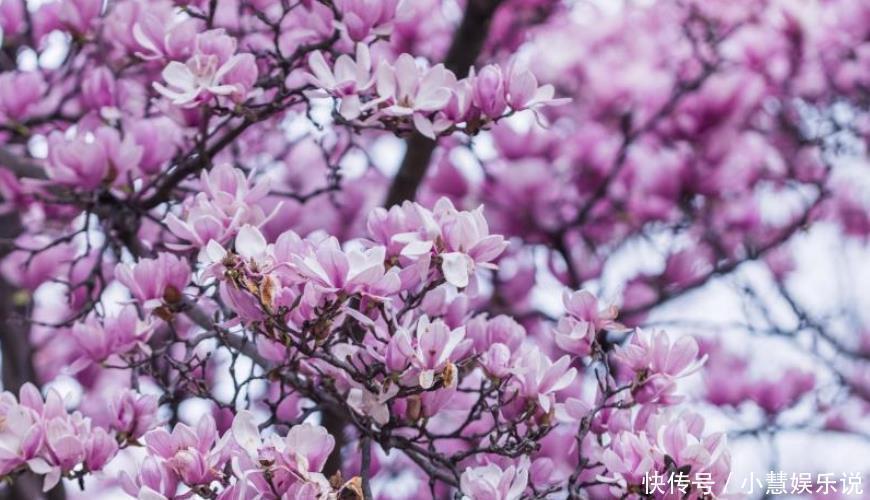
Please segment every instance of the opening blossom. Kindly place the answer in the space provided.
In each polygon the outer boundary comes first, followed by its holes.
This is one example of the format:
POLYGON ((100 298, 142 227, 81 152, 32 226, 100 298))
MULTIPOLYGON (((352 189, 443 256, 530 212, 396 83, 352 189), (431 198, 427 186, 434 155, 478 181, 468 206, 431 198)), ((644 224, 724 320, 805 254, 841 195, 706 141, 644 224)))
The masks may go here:
POLYGON ((147 353, 149 349, 146 343, 153 331, 153 325, 139 319, 138 314, 133 306, 127 305, 117 315, 106 318, 101 321, 92 315, 85 320, 72 326, 71 334, 83 355, 78 362, 72 365, 71 369, 83 368, 94 362, 99 363, 116 354, 123 354, 137 347, 147 353))
POLYGON ((243 101, 252 89, 257 77, 257 66, 253 55, 248 53, 236 54, 237 41, 222 30, 211 30, 199 34, 195 37, 193 54, 186 62, 170 61, 161 73, 166 85, 154 82, 155 89, 177 106, 192 107, 215 97, 226 97, 235 102, 243 101))
POLYGON ((183 242, 169 244, 171 249, 182 250, 191 248, 202 249, 212 240, 224 245, 231 240, 243 225, 261 225, 267 221, 269 217, 258 204, 268 195, 270 185, 267 179, 255 180, 252 175, 246 177, 242 171, 234 168, 229 164, 220 164, 210 171, 202 173, 200 179, 203 189, 183 209, 181 215, 169 214, 166 223, 170 231, 183 242))
POLYGON ((339 110, 340 115, 347 120, 353 120, 359 117, 364 110, 378 104, 377 100, 363 103, 359 94, 370 88, 374 83, 371 58, 367 45, 361 43, 356 45, 356 56, 355 60, 346 54, 340 55, 336 60, 331 70, 321 52, 317 51, 311 54, 308 63, 311 73, 306 75, 311 84, 318 88, 318 92, 312 92, 317 96, 326 96, 330 95, 341 99, 339 110))
POLYGON ((467 288, 476 268, 495 268, 491 262, 501 254, 508 244, 501 235, 491 235, 481 206, 472 211, 458 211, 448 198, 440 198, 431 211, 418 206, 410 206, 405 210, 415 210, 413 217, 420 221, 422 227, 415 231, 403 232, 400 227, 392 231, 391 241, 404 244, 400 254, 410 257, 419 256, 433 251, 441 262, 440 268, 446 281, 458 288, 467 288))
POLYGON ((567 314, 560 318, 554 331, 554 340, 560 349, 582 357, 591 353, 591 344, 595 341, 597 333, 603 330, 613 330, 622 328, 615 320, 617 313, 616 306, 610 306, 599 310, 598 299, 588 291, 582 290, 574 292, 564 292, 562 298, 567 314))
POLYGON ((377 92, 386 105, 384 112, 387 116, 411 117, 416 128, 426 136, 434 138, 435 133, 431 122, 424 113, 437 111, 445 107, 451 96, 450 88, 455 80, 455 76, 440 64, 430 68, 421 68, 409 54, 401 54, 393 65, 382 63, 377 70, 376 80, 377 92))
POLYGON ((518 462, 503 469, 495 464, 468 468, 461 476, 460 487, 463 494, 463 499, 472 500, 516 500, 520 499, 528 483, 529 465, 528 459, 524 457, 518 462))
POLYGON ((428 389, 434 385, 436 375, 440 376, 446 387, 455 387, 457 380, 456 366, 450 361, 457 361, 467 352, 471 345, 471 341, 465 338, 465 328, 461 327, 451 330, 441 319, 431 322, 428 317, 424 316, 418 320, 413 339, 406 330, 401 330, 393 339, 391 345, 392 349, 388 355, 392 354, 393 358, 388 358, 387 363, 394 369, 403 369, 403 361, 411 364, 418 372, 418 381, 421 388, 428 389))
POLYGON ((48 136, 48 174, 53 180, 64 185, 85 190, 93 190, 102 185, 110 185, 128 180, 126 174, 137 167, 143 153, 142 148, 136 144, 130 136, 122 137, 116 129, 108 127, 101 127, 93 132, 78 133, 75 137, 69 137, 57 131, 48 136))
POLYGON ((134 264, 119 263, 115 268, 115 275, 119 282, 126 286, 137 300, 148 309, 153 309, 164 303, 175 304, 182 300, 182 293, 189 283, 191 276, 191 269, 186 261, 173 254, 162 252, 153 259, 142 259, 134 264))
POLYGON ((252 413, 244 411, 235 416, 230 435, 245 453, 233 460, 233 467, 238 475, 244 478, 244 482, 235 487, 238 495, 259 495, 268 496, 276 491, 291 498, 304 498, 308 495, 321 495, 330 490, 328 479, 320 472, 335 445, 335 440, 322 426, 305 423, 293 427, 284 438, 273 434, 262 440, 252 413))
POLYGON ((7 120, 18 121, 26 118, 36 110, 48 87, 42 75, 38 72, 5 72, 0 75, 0 112, 7 120))
POLYGON ((685 335, 672 342, 669 335, 663 331, 638 330, 626 345, 618 348, 614 355, 615 360, 625 371, 621 376, 625 378, 634 378, 637 384, 635 398, 647 401, 661 400, 666 401, 671 399, 675 390, 675 380, 693 374, 701 368, 706 360, 706 355, 698 359, 699 348, 696 339, 685 335))

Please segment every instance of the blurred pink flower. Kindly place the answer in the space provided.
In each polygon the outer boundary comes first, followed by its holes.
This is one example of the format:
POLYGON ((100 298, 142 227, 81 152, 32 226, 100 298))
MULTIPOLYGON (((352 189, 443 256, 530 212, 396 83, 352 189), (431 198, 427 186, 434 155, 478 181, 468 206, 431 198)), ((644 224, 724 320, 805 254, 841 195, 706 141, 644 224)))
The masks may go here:
MULTIPOLYGON (((41 73, 36 71, 29 72, 8 72, 0 73, 0 113, 8 120, 20 121, 30 117, 42 101, 48 89, 47 85, 41 73)), ((16 3, 14 2, 4 2, 3 6, 7 3, 16 3)))
POLYGON ((529 462, 527 457, 523 457, 515 463, 503 469, 495 464, 467 468, 460 477, 460 488, 464 499, 473 500, 519 500, 522 496, 528 483, 529 462))

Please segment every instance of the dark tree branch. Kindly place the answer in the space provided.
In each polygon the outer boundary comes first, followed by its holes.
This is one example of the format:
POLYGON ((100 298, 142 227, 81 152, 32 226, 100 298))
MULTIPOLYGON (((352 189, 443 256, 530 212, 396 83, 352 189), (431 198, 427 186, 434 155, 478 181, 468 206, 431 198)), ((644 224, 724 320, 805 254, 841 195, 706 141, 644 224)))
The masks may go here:
POLYGON ((820 187, 818 196, 812 203, 796 220, 779 230, 778 234, 760 246, 753 248, 748 248, 749 254, 743 258, 735 258, 718 265, 714 269, 684 286, 674 291, 663 291, 652 301, 633 308, 620 311, 623 317, 628 317, 638 314, 644 314, 653 309, 704 286, 716 277, 725 276, 735 271, 744 263, 758 260, 788 241, 795 234, 806 229, 818 207, 827 199, 830 193, 820 187))
MULTIPOLYGON (((467 76, 482 50, 488 35, 492 17, 502 0, 469 0, 462 21, 454 36, 443 64, 460 78, 467 76)), ((400 167, 391 185, 384 205, 389 207, 415 198, 417 190, 424 178, 437 143, 415 131, 407 142, 407 150, 400 167)))
POLYGON ((335 445, 323 468, 324 473, 328 478, 341 471, 341 467, 343 462, 342 455, 342 448, 346 445, 345 429, 348 422, 338 411, 330 408, 324 408, 322 411, 322 417, 321 424, 335 440, 335 445))
POLYGON ((20 178, 24 177, 38 179, 47 179, 47 176, 43 168, 35 162, 32 161, 10 151, 4 147, 0 147, 0 168, 4 168, 13 173, 16 177, 20 178))
POLYGON ((361 438, 361 451, 362 455, 361 468, 361 473, 363 496, 365 500, 370 500, 374 498, 372 494, 370 479, 371 446, 371 441, 370 437, 366 435, 361 438))

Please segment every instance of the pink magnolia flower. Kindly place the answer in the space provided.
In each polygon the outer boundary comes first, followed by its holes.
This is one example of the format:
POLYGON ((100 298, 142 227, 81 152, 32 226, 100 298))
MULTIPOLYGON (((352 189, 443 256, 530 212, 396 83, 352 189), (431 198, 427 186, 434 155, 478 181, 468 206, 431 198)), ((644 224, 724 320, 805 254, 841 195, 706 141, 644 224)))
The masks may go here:
POLYGON ((455 387, 457 383, 457 375, 456 368, 452 363, 459 360, 468 352, 473 342, 469 339, 465 339, 465 327, 460 327, 452 330, 441 320, 430 321, 427 316, 423 316, 418 320, 413 339, 406 330, 402 329, 391 339, 391 344, 395 343, 395 352, 388 353, 393 357, 388 358, 388 364, 396 368, 402 364, 394 361, 396 356, 404 357, 418 372, 417 381, 423 389, 430 389, 434 384, 436 374, 441 375, 447 387, 455 387))
POLYGON ((557 346, 564 351, 580 356, 585 356, 590 354, 592 345, 596 339, 596 331, 590 323, 579 321, 569 316, 565 316, 560 318, 554 330, 554 339, 557 346))
POLYGON ((512 366, 511 361, 512 357, 512 353, 509 347, 501 343, 494 343, 487 348, 481 355, 479 359, 480 364, 489 375, 496 377, 503 378, 510 374, 512 366))
POLYGON ((492 119, 500 118, 507 107, 507 103, 505 97, 505 82, 500 68, 496 65, 491 64, 484 67, 473 79, 474 84, 473 91, 473 102, 476 107, 481 110, 484 115, 492 119))
POLYGON ((19 404, 15 404, 14 397, 5 392, 0 398, 0 412, 6 411, 3 421, 7 425, 11 422, 31 425, 17 429, 0 429, 0 464, 13 468, 25 463, 31 471, 44 477, 43 491, 48 491, 59 482, 61 475, 81 467, 98 472, 117 452, 118 444, 104 429, 92 426, 91 421, 77 412, 71 414, 66 411, 62 397, 54 390, 49 390, 44 400, 35 387, 29 384, 23 387, 19 396, 19 404))
POLYGON ((318 472, 322 470, 335 445, 335 440, 323 426, 304 423, 291 428, 284 440, 273 440, 273 445, 276 452, 282 455, 297 472, 318 472))
POLYGON ((776 380, 760 380, 747 382, 745 390, 747 397, 754 402, 768 414, 773 415, 793 406, 804 395, 811 391, 815 386, 815 376, 810 372, 795 368, 789 368, 776 380))
POLYGON ((6 475, 35 457, 42 445, 44 438, 44 428, 41 421, 42 405, 42 397, 33 384, 26 384, 20 389, 18 401, 10 392, 3 392, 0 396, 0 417, 2 417, 0 428, 0 474, 6 475))
POLYGON ((712 268, 713 255, 711 250, 705 246, 691 248, 678 251, 668 256, 666 267, 662 275, 664 280, 671 286, 675 286, 680 288, 692 285, 709 273, 712 268))
POLYGON ((143 154, 142 148, 135 144, 129 135, 122 140, 117 130, 109 127, 100 127, 92 134, 84 132, 73 138, 66 138, 62 133, 55 131, 48 136, 48 155, 47 172, 52 179, 59 183, 88 190, 92 190, 104 183, 111 184, 118 180, 125 180, 125 174, 137 166, 143 154))
POLYGON ((682 336, 672 343, 667 333, 663 331, 642 330, 638 329, 627 345, 618 348, 614 355, 617 360, 635 372, 640 372, 646 370, 654 374, 661 374, 676 378, 685 377, 697 371, 703 364, 707 356, 697 359, 699 348, 696 340, 689 336, 682 336))
POLYGON ((153 259, 141 259, 134 264, 119 263, 115 268, 115 278, 128 288, 136 299, 147 308, 152 309, 163 303, 178 303, 182 298, 182 292, 189 283, 191 276, 191 271, 187 261, 169 253, 161 252, 153 259))
POLYGON ((184 242, 182 243, 172 243, 167 246, 171 249, 181 251, 191 248, 204 248, 209 241, 216 241, 224 244, 234 237, 240 226, 244 223, 250 222, 246 216, 248 212, 244 208, 234 213, 234 217, 227 218, 223 212, 207 200, 198 200, 198 202, 186 209, 186 213, 182 214, 183 219, 174 214, 169 214, 165 222, 171 233, 184 242))
POLYGON ((480 352, 486 351, 491 345, 500 344, 508 348, 510 352, 516 351, 525 339, 527 334, 525 328, 509 316, 501 315, 488 319, 483 315, 479 315, 466 323, 467 338, 473 339, 475 351, 480 352))
POLYGON ((165 221, 172 234, 189 243, 179 244, 169 244, 170 248, 181 250, 191 248, 204 248, 211 239, 222 245, 232 239, 243 225, 252 225, 259 226, 265 223, 269 218, 257 204, 269 194, 270 182, 265 178, 255 181, 253 174, 247 177, 241 170, 233 168, 230 164, 220 164, 210 171, 201 173, 200 182, 202 192, 198 193, 185 209, 182 218, 170 213, 165 221))
POLYGON ((116 439, 104 429, 99 427, 93 427, 90 431, 83 443, 84 451, 85 455, 83 461, 84 466, 91 471, 98 471, 104 468, 107 463, 115 456, 119 448, 116 439))
POLYGON ((312 44, 329 38, 336 28, 337 22, 333 8, 319 2, 304 0, 301 4, 305 7, 301 9, 293 9, 285 19, 286 25, 297 27, 294 29, 285 29, 278 41, 278 47, 286 54, 290 54, 300 45, 312 44))
POLYGON ((399 0, 337 0, 336 5, 341 13, 341 21, 347 31, 349 37, 355 41, 361 41, 371 34, 378 36, 388 36, 392 30, 392 22, 396 14, 396 10, 399 0))
POLYGON ((406 204, 399 208, 394 207, 388 212, 376 212, 369 221, 369 231, 376 241, 388 241, 392 253, 398 250, 400 256, 411 260, 435 254, 441 260, 440 268, 446 281, 457 288, 466 288, 477 267, 496 268, 490 263, 508 246, 501 235, 489 235, 489 229, 483 214, 483 206, 471 212, 457 210, 449 199, 442 197, 431 211, 417 204, 406 204))
MULTIPOLYGON (((20 121, 29 117, 37 107, 48 89, 46 82, 40 72, 5 72, 0 74, 0 113, 8 120, 20 121)), ((16 3, 6 1, 3 5, 7 3, 16 3)))
POLYGON ((255 204, 261 200, 268 194, 270 185, 268 178, 255 179, 253 173, 246 177, 243 171, 235 168, 230 163, 223 163, 215 167, 210 171, 203 172, 200 177, 201 187, 204 193, 220 207, 232 207, 241 204, 255 204))
MULTIPOLYGON (((610 444, 603 452, 600 459, 608 474, 605 478, 609 482, 616 483, 623 491, 630 485, 634 486, 643 484, 644 478, 655 470, 655 457, 653 453, 653 446, 645 433, 636 433, 625 431, 614 436, 610 444)), ((610 491, 620 491, 618 488, 610 491)))
MULTIPOLYGON (((177 60, 184 59, 190 56, 193 50, 197 34, 200 30, 198 20, 189 18, 185 19, 174 14, 171 9, 164 9, 162 5, 158 4, 156 9, 149 5, 149 9, 141 11, 131 25, 131 31, 132 37, 137 46, 136 55, 146 60, 172 59, 177 60)), ((124 6, 119 3, 118 7, 124 6)))
POLYGON ((529 346, 522 351, 511 371, 519 393, 526 400, 535 401, 546 414, 554 407, 555 393, 568 387, 577 375, 577 369, 569 368, 570 358, 567 354, 554 362, 536 346, 529 346))
POLYGON ((85 320, 74 324, 71 330, 72 336, 83 356, 80 360, 73 364, 72 369, 83 368, 91 363, 104 361, 112 355, 125 353, 137 346, 145 352, 151 352, 146 343, 153 330, 153 325, 140 320, 135 307, 127 305, 117 315, 106 317, 101 320, 93 314, 89 315, 85 320))
POLYGON ((580 291, 563 293, 563 301, 567 314, 560 319, 554 331, 554 339, 556 343, 562 350, 581 356, 588 355, 591 351, 591 345, 595 341, 597 333, 602 330, 620 328, 619 324, 615 322, 617 311, 616 307, 612 306, 599 310, 597 298, 588 291, 582 290, 580 291))
POLYGON ((58 20, 62 27, 73 32, 81 35, 87 33, 93 23, 100 15, 102 11, 103 4, 102 0, 71 0, 64 2, 60 2, 61 5, 58 11, 58 20))
POLYGON ((635 399, 640 402, 658 402, 666 405, 677 402, 681 399, 674 395, 676 379, 691 375, 701 368, 706 360, 707 356, 697 359, 699 348, 695 339, 689 336, 680 337, 672 344, 669 337, 664 331, 654 332, 637 330, 627 345, 618 347, 613 354, 614 361, 621 367, 630 371, 630 373, 621 373, 622 378, 636 378, 640 383, 633 391, 635 399))
POLYGON ((143 439, 148 450, 153 456, 163 459, 170 470, 176 474, 184 483, 190 486, 207 484, 222 476, 222 469, 228 458, 226 444, 230 436, 228 432, 219 441, 214 419, 208 415, 200 420, 194 429, 183 423, 177 424, 171 433, 161 428, 152 430, 145 434, 143 439))
POLYGON ((567 313, 576 319, 590 323, 597 330, 604 330, 622 327, 614 321, 618 312, 616 306, 612 305, 603 308, 599 308, 598 299, 588 291, 581 290, 574 292, 567 292, 563 293, 563 303, 567 313))
POLYGON ((569 102, 569 98, 554 99, 555 89, 551 84, 539 86, 536 78, 532 72, 527 69, 520 69, 513 62, 509 65, 505 79, 505 87, 507 104, 515 111, 537 108, 546 105, 557 105, 569 102))
POLYGON ((366 226, 368 235, 373 244, 382 245, 386 248, 388 258, 400 257, 413 258, 430 252, 432 248, 431 242, 439 231, 430 211, 415 203, 407 201, 401 205, 397 205, 386 209, 382 207, 375 207, 367 217, 366 226))
POLYGON ((256 273, 266 273, 272 270, 275 265, 274 249, 274 245, 268 244, 265 237, 259 229, 251 225, 246 225, 241 228, 236 236, 234 243, 234 249, 237 254, 244 259, 246 264, 250 270, 256 273))
POLYGON ((45 423, 45 444, 42 455, 30 460, 27 465, 35 473, 45 476, 43 489, 47 491, 56 485, 60 480, 61 474, 65 471, 70 471, 85 460, 86 452, 85 445, 74 422, 65 416, 48 419, 45 423))
POLYGON ((721 432, 704 434, 705 423, 702 415, 689 411, 684 411, 678 415, 674 415, 670 412, 663 412, 652 416, 646 424, 644 434, 654 436, 653 448, 656 455, 656 470, 663 471, 671 467, 683 468, 687 466, 689 477, 695 477, 699 474, 706 474, 712 483, 710 487, 714 494, 720 494, 724 489, 730 473, 731 459, 727 449, 727 436, 721 432))
POLYGON ((61 243, 53 246, 54 239, 47 235, 33 235, 26 233, 16 238, 15 244, 19 249, 12 252, 4 258, 0 266, 3 277, 11 283, 28 290, 34 291, 41 285, 58 274, 61 270, 61 266, 73 260, 75 255, 75 249, 73 245, 61 243))
POLYGON ((460 479, 460 488, 464 500, 520 500, 528 484, 529 460, 524 455, 518 462, 503 469, 497 465, 492 463, 484 466, 470 467, 463 472, 460 479))
POLYGON ((173 498, 177 493, 179 477, 167 463, 152 456, 147 456, 140 465, 135 477, 131 477, 127 471, 122 471, 120 481, 121 486, 126 493, 136 498, 152 500, 161 500, 173 498))
POLYGON ((363 104, 359 94, 371 87, 374 81, 371 69, 371 58, 367 44, 358 43, 356 47, 356 60, 343 53, 336 60, 331 70, 320 51, 315 51, 309 56, 308 64, 312 74, 305 74, 308 81, 326 94, 340 99, 339 114, 347 120, 354 120, 360 116, 362 112, 379 103, 376 99, 363 104))
POLYGON ((273 245, 268 244, 262 233, 256 228, 250 225, 245 225, 239 231, 234 240, 234 253, 230 252, 214 240, 210 240, 205 249, 205 256, 208 263, 202 278, 216 277, 220 282, 220 294, 222 299, 227 302, 243 321, 255 321, 262 320, 272 307, 276 292, 281 285, 273 272, 276 267, 273 245), (263 305, 267 308, 264 312, 263 305))
POLYGON ((153 428, 157 421, 157 416, 159 400, 157 396, 139 394, 131 390, 127 389, 113 394, 108 401, 106 408, 106 426, 114 431, 130 438, 137 439, 153 428))
POLYGON ((431 121, 425 114, 441 110, 448 104, 451 96, 451 88, 455 83, 455 76, 441 64, 425 69, 418 67, 413 57, 408 54, 401 54, 395 62, 395 67, 385 62, 379 65, 376 74, 376 85, 378 94, 388 105, 383 111, 388 116, 411 117, 417 130, 430 138, 434 138, 435 132, 431 121))
POLYGON ((235 54, 236 41, 221 30, 210 30, 196 36, 196 48, 192 57, 185 63, 172 61, 164 68, 162 75, 167 85, 155 82, 154 86, 157 91, 172 101, 173 104, 184 107, 194 107, 214 97, 226 96, 237 102, 243 101, 252 89, 257 77, 257 67, 253 54, 235 54))
POLYGON ((391 384, 386 387, 379 387, 379 391, 375 393, 368 391, 365 387, 359 386, 352 387, 348 392, 347 402, 349 406, 362 415, 370 416, 378 425, 386 425, 390 420, 391 413, 388 405, 398 392, 399 388, 397 384, 391 384))
POLYGON ((483 205, 470 212, 456 210, 451 201, 446 198, 440 198, 433 210, 434 216, 440 226, 443 250, 440 254, 442 263, 441 268, 447 282, 459 288, 468 286, 470 277, 477 267, 496 268, 490 262, 500 255, 508 244, 501 235, 489 235, 489 228, 483 213, 483 205))
POLYGON ((320 243, 314 251, 306 255, 293 256, 292 264, 300 275, 310 280, 326 292, 364 293, 377 297, 384 297, 394 294, 399 290, 400 282, 397 271, 385 271, 385 248, 379 246, 363 251, 356 250, 342 251, 336 238, 330 237, 320 243))
POLYGON ((438 113, 435 124, 439 130, 444 129, 450 124, 455 124, 465 122, 479 118, 480 110, 474 106, 474 101, 475 83, 473 78, 465 78, 456 82, 452 89, 452 95, 447 105, 438 113), (440 121, 445 123, 437 123, 440 121))
MULTIPOLYGON (((278 490, 279 494, 286 492, 293 487, 298 488, 309 482, 317 489, 321 487, 328 490, 328 482, 321 471, 335 445, 335 440, 322 426, 305 423, 293 426, 285 438, 272 434, 265 440, 261 439, 258 428, 251 413, 246 410, 237 414, 233 422, 231 434, 236 444, 248 455, 248 472, 243 473, 256 489, 259 482, 262 488, 262 478, 250 478, 252 468, 259 477, 266 471, 271 483, 278 490)), ((233 467, 240 468, 238 464, 233 467)))
POLYGON ((22 32, 24 28, 26 20, 25 15, 25 0, 5 0, 0 3, 0 28, 3 32, 5 37, 12 37, 22 32))
POLYGON ((100 66, 88 72, 82 83, 82 100, 85 105, 94 110, 100 111, 106 108, 115 108, 118 104, 118 98, 115 78, 111 71, 105 66, 100 66))
POLYGON ((150 175, 158 173, 165 164, 174 157, 181 142, 181 129, 173 120, 164 116, 159 117, 138 119, 127 125, 126 129, 135 143, 142 148, 143 153, 138 165, 138 170, 145 174, 150 175))

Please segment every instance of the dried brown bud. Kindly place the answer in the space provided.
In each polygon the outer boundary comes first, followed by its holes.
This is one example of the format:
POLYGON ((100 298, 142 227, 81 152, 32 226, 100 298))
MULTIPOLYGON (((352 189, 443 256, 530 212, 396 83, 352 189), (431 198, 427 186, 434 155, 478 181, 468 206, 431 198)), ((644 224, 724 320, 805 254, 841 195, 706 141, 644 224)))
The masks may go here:
POLYGON ((163 298, 164 302, 168 304, 177 304, 182 301, 183 297, 180 291, 175 287, 169 284, 164 291, 163 298))
POLYGON ((339 470, 334 473, 329 479, 330 486, 334 489, 339 489, 343 482, 341 471, 339 470))
POLYGON ((338 500, 362 500, 364 497, 362 487, 362 481, 359 476, 355 476, 343 485, 338 494, 338 500))
POLYGON ((164 321, 168 322, 172 320, 173 316, 173 313, 169 307, 165 306, 160 306, 154 309, 153 314, 164 321))
POLYGON ((261 283, 259 289, 259 297, 262 304, 266 307, 269 312, 271 312, 273 300, 274 299, 275 283, 273 279, 265 278, 261 283))
POLYGON ((441 374, 443 381, 443 387, 448 388, 455 387, 457 380, 457 376, 458 374, 456 366, 452 362, 448 361, 446 365, 441 374))

